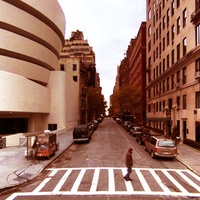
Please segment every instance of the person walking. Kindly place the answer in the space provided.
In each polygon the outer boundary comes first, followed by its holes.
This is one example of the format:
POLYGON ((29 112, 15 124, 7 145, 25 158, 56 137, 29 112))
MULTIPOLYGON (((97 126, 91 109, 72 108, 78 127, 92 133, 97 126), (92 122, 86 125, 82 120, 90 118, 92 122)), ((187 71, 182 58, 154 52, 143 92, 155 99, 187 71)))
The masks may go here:
POLYGON ((131 177, 130 179, 130 175, 132 172, 133 160, 132 156, 133 148, 129 148, 127 153, 126 154, 125 162, 126 164, 127 169, 127 173, 124 177, 125 180, 128 181, 132 181, 131 177))

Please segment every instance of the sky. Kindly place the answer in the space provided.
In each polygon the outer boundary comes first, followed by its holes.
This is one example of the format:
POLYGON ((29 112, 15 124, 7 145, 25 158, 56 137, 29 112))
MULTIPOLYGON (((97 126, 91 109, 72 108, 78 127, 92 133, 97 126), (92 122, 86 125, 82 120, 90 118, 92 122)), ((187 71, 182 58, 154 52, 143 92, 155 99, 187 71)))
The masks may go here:
POLYGON ((136 37, 140 27, 142 21, 146 21, 146 0, 58 0, 59 3, 65 15, 66 21, 65 39, 69 39, 72 31, 76 31, 77 30, 82 31, 84 35, 84 39, 87 39, 90 46, 93 47, 93 51, 95 52, 96 62, 96 70, 100 76, 100 85, 102 88, 102 94, 103 94, 109 108, 109 102, 110 96, 113 92, 113 90, 117 73, 117 68, 125 56, 125 54, 131 39, 136 37))

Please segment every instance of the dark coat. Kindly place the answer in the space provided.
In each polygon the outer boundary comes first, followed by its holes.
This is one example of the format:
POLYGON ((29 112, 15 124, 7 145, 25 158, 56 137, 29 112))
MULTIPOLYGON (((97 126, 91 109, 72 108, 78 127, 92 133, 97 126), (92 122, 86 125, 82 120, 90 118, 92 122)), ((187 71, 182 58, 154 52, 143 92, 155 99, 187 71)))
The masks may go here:
POLYGON ((129 168, 133 166, 133 162, 132 153, 132 149, 131 150, 130 148, 126 154, 126 166, 129 168))

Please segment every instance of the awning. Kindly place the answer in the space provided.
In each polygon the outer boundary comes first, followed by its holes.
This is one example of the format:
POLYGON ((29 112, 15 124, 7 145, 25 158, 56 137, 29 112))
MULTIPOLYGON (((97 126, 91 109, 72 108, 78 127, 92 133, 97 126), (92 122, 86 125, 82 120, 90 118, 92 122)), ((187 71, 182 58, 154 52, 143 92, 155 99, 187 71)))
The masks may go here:
POLYGON ((170 118, 166 117, 153 117, 145 119, 148 121, 154 121, 167 122, 171 120, 170 118))

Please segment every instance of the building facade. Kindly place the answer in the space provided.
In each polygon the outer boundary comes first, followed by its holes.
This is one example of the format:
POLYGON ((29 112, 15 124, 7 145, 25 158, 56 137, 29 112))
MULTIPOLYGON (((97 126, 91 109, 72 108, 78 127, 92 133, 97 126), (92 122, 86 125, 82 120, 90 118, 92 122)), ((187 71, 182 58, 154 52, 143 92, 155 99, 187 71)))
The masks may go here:
POLYGON ((147 83, 146 91, 147 101, 147 121, 148 125, 157 130, 160 130, 165 136, 180 136, 181 140, 190 140, 200 142, 200 82, 199 80, 200 76, 199 72, 200 66, 200 18, 199 12, 200 8, 199 4, 199 0, 194 1, 178 0, 147 0, 147 37, 147 77, 146 81, 147 83))
POLYGON ((32 1, 4 0, 0 2, 1 11, 0 16, 1 20, 0 25, 0 101, 0 134, 9 133, 32 132, 48 129, 52 130, 59 129, 64 129, 72 127, 78 121, 77 116, 73 116, 70 106, 75 107, 67 101, 70 92, 70 98, 76 99, 76 95, 72 89, 74 83, 69 79, 67 73, 56 69, 61 51, 63 47, 64 43, 65 18, 61 8, 56 0, 36 0, 32 1), (72 117, 71 123, 68 123, 70 117, 72 117))
POLYGON ((145 91, 146 83, 146 22, 142 22, 137 35, 134 39, 131 39, 130 43, 126 52, 126 56, 125 57, 122 61, 119 67, 118 76, 117 74, 119 81, 119 88, 125 85, 129 85, 134 87, 136 91, 137 95, 138 96, 135 96, 136 101, 134 102, 139 102, 138 105, 130 109, 130 113, 135 116, 134 117, 136 122, 140 124, 144 124, 145 123, 146 113, 146 89, 145 91))
POLYGON ((71 33, 71 37, 69 39, 65 40, 65 44, 62 50, 59 62, 58 70, 66 71, 70 76, 73 80, 76 85, 74 89, 77 94, 78 94, 78 98, 76 102, 78 102, 78 103, 79 123, 86 123, 88 116, 87 109, 88 105, 87 104, 88 88, 91 87, 96 87, 101 84, 97 81, 100 81, 96 72, 95 61, 95 54, 92 47, 88 45, 88 41, 84 39, 84 34, 80 31, 78 30, 71 33))

